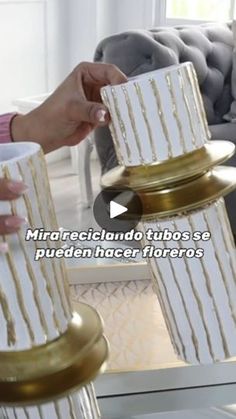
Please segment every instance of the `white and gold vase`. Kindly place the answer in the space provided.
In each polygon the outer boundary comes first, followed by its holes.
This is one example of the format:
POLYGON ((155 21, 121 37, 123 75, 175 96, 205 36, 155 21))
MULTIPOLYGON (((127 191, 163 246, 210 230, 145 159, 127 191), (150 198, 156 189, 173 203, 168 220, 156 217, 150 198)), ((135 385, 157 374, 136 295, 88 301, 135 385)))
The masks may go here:
POLYGON ((185 63, 148 73, 132 78, 126 83, 116 86, 107 86, 101 89, 101 95, 111 114, 110 128, 120 166, 105 174, 102 180, 103 186, 120 190, 127 187, 136 191, 142 201, 143 217, 139 227, 145 234, 149 228, 156 232, 166 230, 190 233, 190 240, 184 243, 180 240, 174 240, 154 242, 144 239, 143 246, 150 245, 161 248, 203 248, 203 257, 153 257, 147 259, 153 281, 153 286, 158 297, 174 349, 181 359, 192 364, 205 364, 219 361, 236 355, 236 279, 235 246, 224 203, 223 196, 232 191, 236 186, 236 168, 217 166, 234 154, 234 145, 225 141, 210 141, 205 113, 195 71, 191 63, 185 63), (196 231, 211 233, 209 240, 192 241, 191 236, 196 231))
POLYGON ((51 196, 44 157, 40 147, 34 143, 18 143, 0 145, 0 177, 15 180, 22 180, 30 188, 19 199, 12 201, 0 201, 1 214, 16 214, 26 217, 29 223, 17 233, 0 237, 0 241, 8 243, 9 251, 5 254, 0 254, 0 405, 5 418, 45 418, 98 419, 99 413, 93 388, 90 382, 103 367, 107 356, 107 344, 104 337, 101 319, 95 311, 88 306, 81 304, 77 313, 73 312, 70 302, 66 273, 63 260, 55 258, 35 260, 35 252, 38 247, 55 248, 60 247, 60 242, 24 240, 27 228, 51 231, 58 231, 57 221, 51 196))

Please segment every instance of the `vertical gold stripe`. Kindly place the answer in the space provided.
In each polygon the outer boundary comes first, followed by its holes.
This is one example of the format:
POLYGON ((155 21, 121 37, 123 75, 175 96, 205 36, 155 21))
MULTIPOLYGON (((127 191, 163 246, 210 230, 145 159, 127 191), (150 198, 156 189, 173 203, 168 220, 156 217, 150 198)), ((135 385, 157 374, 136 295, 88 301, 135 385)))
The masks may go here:
MULTIPOLYGON (((21 283, 17 270, 13 261, 14 259, 11 252, 10 247, 8 253, 6 253, 6 256, 9 267, 15 286, 17 296, 17 300, 24 320, 27 327, 27 328, 29 335, 32 344, 35 343, 35 338, 34 334, 28 314, 26 308, 24 304, 24 300, 21 289, 20 284, 21 283)), ((7 238, 6 240, 9 246, 9 244, 7 238)))
POLYGON ((88 383, 86 387, 88 393, 91 406, 92 412, 94 416, 94 419, 97 419, 101 417, 101 415, 97 401, 95 392, 94 387, 92 383, 88 383))
MULTIPOLYGON (((181 353, 177 343, 175 341, 174 334, 172 330, 171 323, 169 316, 166 309, 166 305, 164 301, 164 298, 161 291, 159 283, 159 278, 160 280, 162 279, 157 277, 161 275, 159 274, 157 269, 156 267, 157 273, 156 275, 156 273, 153 265, 156 265, 156 261, 154 257, 153 261, 149 261, 149 265, 152 283, 153 289, 157 296, 163 315, 170 339, 173 347, 178 356, 181 356, 181 353)), ((145 224, 141 224, 141 229, 145 236, 146 226, 145 224)), ((142 247, 144 247, 145 246, 147 242, 152 244, 151 241, 148 241, 147 238, 146 239, 142 241, 142 247)), ((178 337, 178 332, 177 335, 178 337)))
POLYGON ((77 419, 76 416, 76 414, 74 410, 73 401, 72 396, 68 396, 67 401, 68 399, 69 409, 70 415, 70 419, 77 419))
MULTIPOLYGON (((47 274, 46 270, 44 266, 44 262, 41 258, 39 262, 40 266, 40 269, 45 282, 45 287, 52 304, 52 312, 53 320, 56 330, 63 332, 59 324, 55 313, 53 292, 50 284, 50 280, 47 274)), ((27 217, 29 221, 31 228, 34 229, 36 228, 31 203, 27 193, 26 193, 22 196, 24 201, 27 212, 27 217)), ((23 181, 24 183, 25 181, 25 177, 22 169, 19 163, 17 163, 18 169, 23 181)), ((37 250, 37 246, 35 241, 33 241, 35 248, 35 250, 37 250)))
MULTIPOLYGON (((39 295, 39 291, 36 277, 35 276, 29 258, 25 249, 24 242, 22 238, 22 233, 19 231, 17 234, 22 252, 23 252, 26 263, 26 267, 28 274, 30 280, 32 285, 34 299, 35 305, 37 309, 40 321, 41 326, 43 330, 45 337, 46 342, 48 339, 49 332, 47 322, 45 317, 43 308, 41 305, 41 303, 39 295)), ((10 204, 11 208, 11 212, 13 216, 17 214, 15 201, 11 201, 10 204)), ((8 179, 12 179, 9 171, 6 167, 5 170, 5 175, 8 179)))
POLYGON ((5 318, 7 330, 7 343, 9 347, 14 346, 16 343, 16 338, 15 323, 13 319, 12 312, 11 314, 10 310, 6 296, 2 289, 2 287, 0 287, 0 303, 2 310, 4 318, 5 318))
POLYGON ((3 419, 8 419, 8 413, 6 408, 4 407, 0 408, 2 409, 2 411, 6 417, 7 418, 4 417, 3 419))
POLYGON ((143 97, 142 90, 138 82, 135 82, 134 84, 137 95, 144 119, 148 133, 149 139, 150 144, 152 153, 152 161, 154 162, 158 159, 155 148, 155 144, 154 141, 151 127, 148 119, 146 106, 145 105, 143 97))
POLYGON ((221 206, 222 214, 227 230, 228 237, 230 241, 232 248, 235 249, 235 244, 233 235, 229 220, 225 205, 223 198, 218 201, 218 202, 223 204, 221 206))
MULTIPOLYGON (((34 166, 31 158, 28 162, 29 167, 31 172, 32 178, 34 185, 35 193, 37 200, 38 207, 43 226, 47 226, 47 222, 46 221, 43 214, 43 210, 42 206, 38 192, 37 182, 37 178, 34 166)), ((68 318, 68 314, 67 307, 64 300, 63 293, 61 289, 62 283, 60 279, 57 274, 54 259, 52 259, 51 264, 54 274, 54 279, 58 286, 58 290, 60 297, 61 302, 65 317, 66 318, 68 318)), ((47 240, 48 247, 50 247, 50 242, 47 240)))
POLYGON ((125 86, 122 86, 122 90, 124 94, 127 107, 130 120, 137 146, 141 163, 144 164, 145 162, 142 152, 142 148, 136 125, 132 107, 129 95, 127 90, 125 86))
POLYGON ((233 239, 231 228, 229 232, 229 221, 227 216, 226 215, 224 200, 222 199, 221 199, 215 203, 215 207, 218 221, 220 226, 222 235, 228 256, 234 284, 235 286, 236 278, 236 273, 233 262, 232 255, 232 250, 235 252, 235 244, 230 241, 233 239), (223 221, 227 231, 227 236, 232 245, 232 249, 231 250, 228 244, 225 233, 222 226, 222 221, 223 221), (221 211, 221 213, 219 213, 219 207, 221 211))
POLYGON ((200 127, 202 125, 205 127, 199 110, 198 109, 197 105, 198 99, 196 96, 196 91, 195 93, 194 88, 191 77, 190 78, 191 71, 189 67, 190 66, 184 66, 183 69, 185 75, 190 88, 191 94, 193 100, 192 101, 194 109, 196 115, 195 116, 200 127))
MULTIPOLYGON (((44 419, 43 410, 42 412, 42 407, 40 406, 38 406, 38 411, 40 419, 44 419)), ((46 419, 48 419, 47 417, 46 419)))
MULTIPOLYGON (((200 316, 202 320, 203 326, 204 329, 206 334, 206 338, 210 355, 213 361, 217 361, 214 356, 214 352, 212 347, 210 334, 208 330, 207 324, 205 320, 204 311, 202 303, 201 298, 199 295, 194 283, 195 279, 192 274, 191 270, 189 266, 188 258, 183 257, 183 262, 184 262, 191 286, 193 294, 197 304, 199 310, 200 316)), ((176 221, 173 221, 172 224, 175 230, 177 231, 179 230, 176 221)), ((184 248, 184 245, 182 241, 180 241, 180 243, 184 248)))
MULTIPOLYGON (((227 296, 230 309, 232 318, 236 326, 236 318, 230 295, 230 292, 228 288, 227 280, 223 267, 221 266, 221 262, 219 258, 217 250, 217 245, 214 236, 214 234, 211 234, 212 244, 213 242, 214 253, 218 266, 222 279, 223 285, 225 289, 227 296)), ((210 232, 211 230, 208 219, 208 215, 206 211, 204 209, 203 211, 203 217, 207 227, 208 231, 210 232)), ((221 225, 221 220, 219 220, 219 221, 221 225)), ((223 236, 224 238, 224 233, 223 236)))
POLYGON ((155 272, 154 271, 152 264, 156 264, 156 261, 152 261, 152 263, 149 263, 149 266, 151 273, 152 282, 153 288, 157 296, 163 315, 172 345, 174 348, 178 356, 181 356, 180 350, 176 342, 175 341, 174 334, 171 326, 169 317, 166 310, 165 303, 164 303, 162 295, 158 281, 159 281, 155 272))
POLYGON ((12 408, 12 411, 15 419, 18 419, 17 412, 15 408, 12 408))
POLYGON ((23 410, 27 419, 30 419, 30 416, 27 410, 27 408, 23 408, 23 410))
POLYGON ((180 141, 180 143, 182 147, 183 152, 185 153, 187 152, 186 145, 184 139, 183 128, 181 120, 179 117, 176 99, 174 93, 173 83, 172 82, 170 73, 167 73, 165 77, 167 82, 168 89, 171 97, 172 105, 172 110, 174 118, 175 118, 179 133, 180 141))
POLYGON ((121 132, 124 142, 127 155, 128 161, 130 164, 132 162, 131 157, 131 152, 127 138, 127 135, 125 125, 122 119, 121 114, 119 108, 117 97, 115 90, 112 86, 111 88, 111 91, 114 103, 114 105, 118 120, 121 132))
MULTIPOLYGON (((218 312, 217 305, 214 298, 211 287, 211 279, 207 271, 204 263, 203 258, 198 259, 200 260, 201 266, 205 277, 206 283, 206 287, 213 304, 215 314, 218 322, 220 334, 221 335, 222 343, 225 354, 226 357, 230 357, 230 353, 228 348, 227 341, 224 334, 224 329, 221 323, 221 320, 218 312)), ((194 224, 194 223, 191 218, 190 214, 187 218, 192 231, 192 233, 196 230, 194 224)), ((196 248, 200 248, 196 241, 195 244, 196 248)))
MULTIPOLYGON (((49 211, 49 215, 51 227, 55 230, 58 230, 57 218, 56 215, 52 199, 50 188, 50 184, 48 176, 47 166, 46 165, 44 156, 41 150, 37 153, 37 155, 38 161, 41 169, 43 174, 44 172, 44 176, 42 176, 41 181, 43 182, 44 190, 45 197, 47 201, 47 207, 49 211)), ((31 167, 31 171, 36 174, 34 162, 33 164, 33 157, 29 160, 29 164, 31 167)), ((39 186, 39 182, 36 182, 38 186, 39 186)), ((37 190, 39 189, 38 187, 37 190)))
POLYGON ((64 419, 66 418, 62 418, 60 410, 60 408, 59 404, 56 400, 54 403, 55 412, 57 417, 57 419, 64 419))
MULTIPOLYGON (((42 149, 40 149, 38 156, 39 158, 40 166, 45 174, 45 177, 43 177, 43 181, 46 192, 47 198, 49 204, 49 208, 50 216, 52 221, 52 225, 54 222, 54 226, 55 230, 59 230, 59 227, 57 223, 57 219, 50 188, 50 183, 48 175, 48 172, 44 155, 42 151, 42 149)), ((65 266, 64 259, 63 261, 62 259, 58 261, 60 266, 61 273, 63 281, 64 287, 65 296, 68 297, 69 295, 69 284, 67 278, 67 274, 65 270, 65 266)), ((72 308, 71 302, 69 298, 67 298, 67 303, 72 313, 73 309, 72 308)), ((55 244, 57 248, 61 248, 61 243, 58 242, 60 241, 56 241, 55 244)))
MULTIPOLYGON (((120 164, 124 164, 124 162, 123 157, 121 153, 120 146, 116 129, 112 118, 111 119, 110 124, 111 134, 112 132, 112 137, 114 141, 114 145, 118 161, 120 164)), ((101 94, 103 101, 107 107, 110 111, 111 114, 111 104, 109 98, 105 89, 101 89, 101 94)))
MULTIPOLYGON (((186 317, 188 323, 191 331, 191 337, 197 361, 200 363, 199 352, 199 344, 192 324, 191 319, 188 312, 188 308, 185 300, 180 286, 178 280, 171 258, 168 258, 168 260, 175 283, 177 288, 182 302, 186 317)), ((158 231, 162 231, 160 224, 158 224, 157 223, 158 231)), ((165 241, 163 241, 163 245, 166 250, 167 246, 165 241)))
MULTIPOLYGON (((41 149, 39 155, 40 161, 40 165, 42 169, 45 174, 45 176, 43 180, 45 187, 46 192, 47 190, 47 196, 49 204, 50 212, 51 216, 55 221, 55 229, 58 230, 59 228, 57 223, 57 219, 55 209, 52 198, 50 188, 50 183, 48 175, 48 172, 45 159, 41 149), (45 181, 46 178, 46 183, 45 181)), ((70 320, 73 310, 72 303, 69 296, 70 296, 69 282, 65 268, 65 263, 63 259, 59 260, 59 264, 62 277, 62 284, 64 289, 63 290, 67 305, 68 309, 68 317, 70 320)), ((57 241, 56 240, 55 244, 58 249, 60 246, 59 242, 57 241)))
MULTIPOLYGON (((179 331, 178 327, 172 306, 169 299, 168 292, 166 287, 165 280, 159 267, 157 261, 156 257, 155 260, 154 264, 161 282, 164 289, 165 294, 165 298, 168 303, 169 309, 171 313, 176 330, 177 335, 181 346, 183 357, 184 359, 188 359, 186 357, 186 350, 180 334, 179 331)), ((158 278, 154 273, 158 286, 159 286, 158 282, 158 278)), ((150 244, 151 242, 147 240, 150 244)))
POLYGON ((190 107, 187 96, 184 89, 182 74, 179 68, 178 72, 178 76, 183 99, 185 104, 185 106, 188 116, 189 123, 191 131, 192 137, 192 143, 196 148, 196 135, 194 131, 194 127, 193 125, 191 112, 190 107))
MULTIPOLYGON (((22 292, 20 284, 21 284, 20 278, 19 278, 17 270, 14 263, 14 259, 11 252, 10 248, 9 246, 9 250, 6 254, 6 257, 10 271, 11 271, 12 276, 15 286, 17 297, 17 298, 22 315, 24 320, 26 324, 30 339, 31 339, 31 343, 35 343, 35 338, 34 333, 32 329, 30 320, 25 306, 22 292)), ((2 170, 3 176, 6 178, 11 178, 9 174, 8 168, 5 165, 2 170)), ((7 237, 5 237, 5 241, 9 244, 7 237)))
POLYGON ((157 109, 162 128, 164 136, 165 136, 167 142, 168 150, 168 158, 169 158, 173 157, 173 153, 172 144, 170 136, 165 119, 162 103, 160 94, 155 80, 154 79, 150 79, 149 81, 154 95, 156 101, 157 109))
POLYGON ((199 103, 200 110, 200 114, 202 121, 207 136, 207 140, 211 138, 211 135, 208 126, 208 122, 207 122, 205 110, 199 86, 197 75, 195 70, 194 67, 186 66, 186 74, 188 75, 189 83, 190 81, 190 86, 193 90, 194 96, 196 93, 196 98, 198 105, 199 103))
POLYGON ((92 405, 93 407, 94 412, 96 412, 96 418, 93 419, 99 418, 101 417, 101 413, 99 408, 95 391, 93 383, 89 383, 88 385, 87 383, 87 387, 89 391, 92 405))
POLYGON ((174 312, 172 309, 172 306, 170 302, 167 289, 165 284, 165 280, 159 267, 156 258, 155 260, 155 266, 156 268, 162 283, 164 290, 165 288, 166 299, 168 302, 169 307, 172 314, 173 320, 175 324, 176 330, 180 343, 182 347, 182 353, 185 360, 187 360, 186 349, 180 333, 179 330, 179 328, 175 317, 174 312))

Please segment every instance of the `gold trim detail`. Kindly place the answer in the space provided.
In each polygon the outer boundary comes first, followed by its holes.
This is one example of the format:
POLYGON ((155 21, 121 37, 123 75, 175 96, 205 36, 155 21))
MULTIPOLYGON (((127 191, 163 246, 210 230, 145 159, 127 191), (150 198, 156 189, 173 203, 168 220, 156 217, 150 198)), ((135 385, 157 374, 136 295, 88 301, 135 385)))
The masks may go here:
POLYGON ((197 95, 198 102, 200 106, 200 111, 203 123, 208 140, 212 137, 211 136, 208 126, 206 115, 202 98, 199 86, 197 75, 195 70, 193 66, 191 66, 191 71, 189 66, 188 65, 187 69, 188 73, 190 76, 190 80, 193 80, 194 85, 195 89, 194 89, 197 95))
POLYGON ((30 319, 25 306, 22 291, 20 285, 21 282, 16 268, 14 263, 14 259, 12 253, 10 249, 10 245, 8 239, 6 239, 7 244, 8 242, 9 249, 5 256, 7 260, 9 268, 10 269, 13 280, 15 287, 17 299, 21 313, 28 331, 29 337, 31 344, 35 344, 35 337, 33 329, 32 330, 30 319))
POLYGON ((81 303, 77 305, 79 312, 74 314, 66 332, 55 340, 44 345, 38 346, 26 351, 8 352, 0 352, 0 368, 1 372, 0 381, 0 405, 6 405, 19 406, 40 404, 49 401, 58 399, 80 389, 90 382, 96 375, 104 369, 106 360, 108 355, 108 345, 103 335, 103 328, 101 319, 95 310, 85 304, 81 303))
MULTIPOLYGON (((236 167, 218 166, 212 170, 203 174, 184 181, 175 185, 166 186, 165 189, 136 190, 142 204, 143 220, 149 220, 154 219, 158 216, 160 218, 186 212, 204 206, 213 201, 231 192, 236 186, 236 167)), ((122 215, 122 219, 126 220, 137 218, 135 200, 135 196, 131 194, 129 202, 126 202, 127 212, 122 215)), ((123 188, 118 188, 115 184, 114 189, 120 192, 123 188)), ((112 187, 110 189, 112 192, 112 187)))
MULTIPOLYGON (((183 262, 184 262, 187 274, 188 274, 190 283, 194 297, 196 301, 196 302, 202 322, 206 335, 206 339, 208 346, 210 356, 212 360, 217 361, 214 356, 210 335, 207 327, 207 323, 206 323, 204 314, 202 302, 194 283, 194 278, 193 278, 191 270, 190 270, 188 258, 183 258, 183 262)), ((178 227, 176 221, 172 221, 175 230, 178 231, 178 227)), ((181 240, 180 243, 184 243, 181 240)), ((189 218, 188 216, 187 219, 189 218)))
MULTIPOLYGON (((51 301, 52 307, 52 315, 55 327, 58 332, 62 332, 63 331, 58 321, 56 316, 54 304, 55 304, 54 298, 58 298, 57 297, 53 296, 53 292, 51 286, 51 282, 49 277, 47 274, 44 264, 44 260, 40 259, 40 261, 39 261, 41 273, 44 279, 45 285, 46 290, 51 301)), ((31 203, 27 193, 26 192, 23 196, 24 203, 27 211, 27 217, 29 221, 31 228, 35 229, 36 228, 31 203)), ((25 176, 19 162, 17 164, 18 170, 22 178, 22 181, 25 182, 25 176)), ((37 245, 35 241, 33 241, 35 248, 36 251, 37 249, 37 245)), ((57 288, 57 292, 59 293, 58 290, 57 288)), ((58 294, 59 299, 60 301, 60 298, 58 294)))
POLYGON ((158 157, 156 153, 152 130, 147 116, 147 112, 144 101, 143 97, 142 90, 138 82, 135 82, 134 85, 139 102, 142 112, 143 116, 146 126, 148 134, 150 144, 152 153, 152 158, 153 162, 157 161, 158 159, 158 157))
MULTIPOLYGON (((54 274, 54 279, 57 284, 58 291, 59 293, 62 306, 64 313, 65 318, 67 319, 71 317, 71 313, 69 310, 68 303, 68 299, 65 295, 65 290, 60 278, 58 278, 55 261, 52 258, 51 264, 54 274)), ((47 223, 45 219, 43 210, 39 195, 38 189, 38 185, 36 173, 33 163, 33 159, 31 157, 28 161, 28 166, 31 172, 33 182, 35 191, 35 194, 37 199, 37 203, 40 215, 42 221, 42 225, 47 226, 47 223)), ((50 248, 50 244, 48 240, 47 239, 47 243, 50 248)))
POLYGON ((114 88, 112 86, 111 88, 111 93, 113 98, 115 109, 119 123, 120 128, 124 142, 126 150, 128 161, 130 163, 132 162, 131 157, 131 152, 127 138, 127 135, 125 125, 121 116, 121 115, 118 102, 116 93, 114 88))
POLYGON ((179 117, 177 105, 173 87, 173 82, 172 84, 171 76, 170 72, 168 73, 167 73, 165 77, 167 82, 168 89, 171 97, 172 105, 172 110, 174 118, 175 118, 179 133, 180 141, 182 148, 183 152, 186 153, 187 153, 186 145, 185 142, 184 138, 183 129, 182 123, 179 117))
POLYGON ((15 322, 14 322, 12 314, 11 314, 7 299, 7 298, 1 287, 0 288, 0 303, 2 310, 4 318, 5 318, 7 330, 7 343, 9 347, 14 346, 16 343, 16 339, 15 322))
MULTIPOLYGON (((49 209, 51 217, 54 220, 55 230, 58 230, 59 228, 57 223, 57 219, 55 209, 53 202, 49 185, 50 185, 46 163, 42 149, 40 149, 39 153, 41 158, 40 161, 40 166, 45 173, 45 177, 43 180, 45 187, 47 191, 47 196, 49 204, 49 209)), ((71 302, 69 296, 70 295, 69 284, 66 271, 65 268, 65 263, 63 259, 62 258, 59 262, 64 288, 64 292, 69 310, 69 319, 72 311, 73 311, 71 302)), ((56 240, 55 244, 58 249, 60 245, 61 244, 57 241, 56 240)))
POLYGON ((137 129, 134 115, 132 107, 130 98, 127 90, 125 86, 121 86, 122 90, 124 94, 127 107, 130 120, 137 146, 139 154, 140 162, 145 165, 145 161, 142 152, 142 148, 141 143, 137 129))
MULTIPOLYGON (((156 289, 157 287, 157 296, 161 296, 160 301, 161 303, 163 299, 163 291, 160 290, 159 279, 164 291, 165 297, 164 297, 167 302, 172 320, 174 324, 177 337, 179 341, 179 347, 177 342, 174 341, 174 336, 173 337, 174 348, 176 349, 177 354, 181 356, 186 360, 186 349, 182 340, 176 320, 172 306, 170 303, 168 292, 162 273, 158 265, 156 258, 153 258, 150 262, 152 277, 153 284, 156 289), (157 276, 156 274, 157 271, 157 276)), ((166 317, 164 317, 168 330, 172 331, 172 335, 170 332, 170 336, 174 335, 173 329, 173 327, 169 326, 169 318, 170 316, 166 314, 166 317)), ((147 225, 144 221, 143 225, 144 231, 147 229, 147 225)), ((144 243, 145 242, 152 243, 152 242, 145 239, 144 243)), ((163 301, 163 306, 165 309, 165 304, 163 301)), ((164 313, 167 311, 164 309, 164 313)))
POLYGON ((129 167, 119 166, 106 173, 102 178, 102 186, 105 187, 115 186, 120 187, 129 187, 135 190, 162 189, 171 185, 176 185, 186 179, 190 179, 205 172, 213 167, 222 163, 233 155, 235 151, 235 145, 228 141, 212 141, 204 146, 196 150, 181 156, 173 158, 165 162, 147 165, 145 166, 137 166, 129 167))
POLYGON ((160 93, 155 80, 153 78, 149 79, 149 80, 153 93, 156 102, 157 110, 161 124, 164 136, 166 138, 168 146, 168 158, 174 157, 173 156, 172 143, 170 137, 170 136, 165 119, 162 103, 160 93))
POLYGON ((184 103, 185 103, 185 107, 187 112, 190 128, 192 135, 192 144, 196 147, 197 147, 196 140, 196 135, 194 131, 194 125, 193 127, 192 117, 190 109, 190 107, 187 96, 184 89, 183 79, 182 74, 180 70, 178 70, 178 76, 181 90, 184 103))
POLYGON ((71 418, 72 419, 77 419, 76 416, 74 409, 73 402, 71 396, 68 396, 67 401, 68 399, 69 410, 71 418))
MULTIPOLYGON (((215 259, 216 259, 220 274, 222 278, 223 285, 227 296, 228 302, 230 309, 232 318, 235 325, 236 325, 236 315, 235 315, 233 307, 229 289, 228 290, 227 278, 223 269, 221 262, 219 258, 217 246, 214 236, 212 234, 211 238, 214 250, 215 259)), ((203 210, 203 217, 205 224, 206 222, 207 230, 211 232, 210 224, 209 226, 208 214, 206 210, 203 210)), ((225 245, 225 241, 224 232, 223 234, 223 239, 225 245)), ((235 276, 235 272, 233 270, 232 272, 233 276, 235 276)), ((226 246, 226 250, 227 252, 227 248, 226 246)), ((218 224, 221 225, 221 223, 218 224)))
MULTIPOLYGON (((122 164, 124 164, 124 160, 122 155, 121 153, 120 146, 116 129, 112 119, 112 117, 110 123, 109 129, 110 127, 112 135, 114 142, 115 149, 117 156, 118 162, 120 162, 122 164)), ((106 105, 112 115, 112 109, 110 101, 107 93, 105 89, 101 89, 101 96, 105 105, 106 105)))
POLYGON ((192 79, 191 81, 191 76, 192 74, 190 69, 189 66, 184 66, 183 70, 189 86, 191 94, 193 107, 195 112, 195 116, 196 116, 199 127, 203 127, 205 130, 205 127, 200 110, 197 105, 198 99, 198 97, 192 86, 193 86, 192 79))
MULTIPOLYGON (((171 258, 168 258, 168 260, 170 268, 173 278, 173 280, 179 293, 180 300, 181 300, 187 321, 187 324, 188 322, 191 333, 191 337, 194 350, 197 361, 200 363, 199 352, 199 347, 197 338, 194 331, 194 328, 191 321, 185 299, 182 292, 173 264, 171 258)), ((157 223, 157 227, 158 231, 162 231, 160 224, 161 223, 157 223)), ((168 247, 165 241, 163 241, 163 245, 165 249, 168 247)))
MULTIPOLYGON (((213 305, 216 318, 218 323, 220 336, 221 336, 223 348, 225 356, 226 357, 230 357, 230 352, 228 348, 227 341, 224 334, 224 329, 221 323, 220 315, 219 315, 216 302, 212 291, 211 284, 211 279, 209 275, 205 266, 204 259, 205 258, 199 258, 204 275, 207 291, 213 305)), ((191 215, 189 215, 188 218, 189 224, 191 228, 192 232, 196 231, 196 227, 194 224, 193 220, 191 219, 191 215)), ((198 250, 199 244, 195 241, 195 246, 198 250)))

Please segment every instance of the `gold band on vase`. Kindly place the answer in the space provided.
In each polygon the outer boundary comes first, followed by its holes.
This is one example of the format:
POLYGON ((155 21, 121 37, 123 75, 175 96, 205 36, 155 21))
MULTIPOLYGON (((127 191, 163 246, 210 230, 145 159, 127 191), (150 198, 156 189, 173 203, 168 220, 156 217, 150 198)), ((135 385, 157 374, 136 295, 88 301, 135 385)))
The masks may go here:
POLYGON ((102 178, 102 187, 127 187, 135 190, 162 189, 168 185, 175 185, 179 182, 189 179, 205 172, 229 159, 235 153, 235 145, 228 141, 211 141, 202 147, 194 151, 178 157, 172 158, 165 162, 146 165, 132 166, 127 167, 123 166, 118 166, 105 174, 102 178))
POLYGON ((105 369, 106 363, 108 356, 108 344, 103 334, 103 327, 102 320, 94 309, 85 304, 78 303, 78 312, 74 314, 72 319, 66 332, 57 339, 44 345, 38 346, 29 350, 14 352, 0 352, 0 405, 16 406, 25 405, 33 405, 57 399, 78 390, 85 385, 94 379, 97 374, 105 369))

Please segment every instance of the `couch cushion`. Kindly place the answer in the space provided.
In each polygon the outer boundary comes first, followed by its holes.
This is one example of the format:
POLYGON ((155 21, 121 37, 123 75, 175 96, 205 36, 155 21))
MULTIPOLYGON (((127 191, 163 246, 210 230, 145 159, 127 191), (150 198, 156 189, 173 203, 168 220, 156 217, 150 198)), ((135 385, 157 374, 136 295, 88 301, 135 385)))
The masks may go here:
POLYGON ((209 124, 216 124, 222 121, 223 116, 229 109, 232 100, 230 84, 231 78, 233 39, 230 25, 226 24, 208 24, 192 26, 167 27, 157 28, 150 30, 144 30, 130 31, 115 35, 105 39, 98 46, 95 55, 95 61, 99 61, 112 63, 116 65, 125 73, 129 76, 132 76, 174 64, 190 61, 194 64, 197 73, 209 124))
POLYGON ((212 139, 227 140, 233 141, 236 145, 236 124, 234 123, 221 123, 223 124, 218 124, 209 126, 210 131, 212 135, 212 139))

